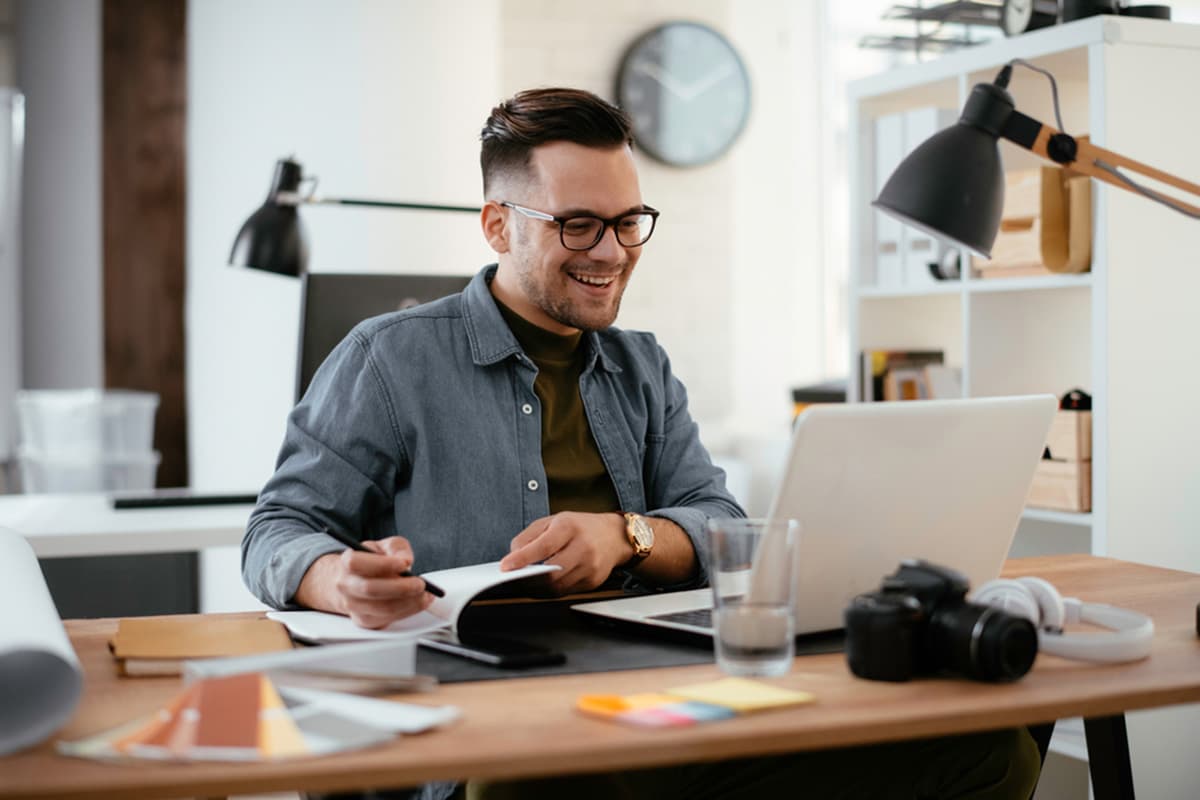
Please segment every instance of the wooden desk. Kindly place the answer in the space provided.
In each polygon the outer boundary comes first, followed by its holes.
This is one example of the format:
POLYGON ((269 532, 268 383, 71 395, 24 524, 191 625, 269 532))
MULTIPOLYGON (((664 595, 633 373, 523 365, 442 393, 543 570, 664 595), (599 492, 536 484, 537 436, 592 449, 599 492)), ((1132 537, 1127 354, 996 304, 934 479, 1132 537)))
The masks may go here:
MULTIPOLYGON (((714 665, 448 685, 433 694, 407 697, 460 706, 465 718, 449 729, 401 739, 377 749, 316 759, 272 764, 156 764, 112 765, 59 757, 49 743, 0 761, 0 797, 142 797, 225 794, 306 789, 314 791, 411 784, 437 779, 498 778, 598 771, 863 744, 1031 724, 1069 717, 1110 717, 1134 709, 1200 701, 1200 643, 1194 629, 1200 575, 1078 555, 1015 560, 1007 564, 1006 575, 1040 574, 1067 594, 1129 607, 1153 616, 1157 627, 1152 658, 1130 665, 1096 666, 1042 656, 1026 678, 1012 685, 991 685, 959 680, 923 680, 899 685, 859 680, 850 675, 841 654, 798 658, 791 674, 772 682, 817 693, 816 704, 683 729, 642 731, 580 716, 572 708, 578 694, 649 691, 719 677, 714 665)), ((115 620, 68 622, 68 629, 86 670, 85 697, 76 715, 59 736, 71 739, 91 734, 155 709, 179 689, 177 679, 118 679, 105 645, 115 620)))

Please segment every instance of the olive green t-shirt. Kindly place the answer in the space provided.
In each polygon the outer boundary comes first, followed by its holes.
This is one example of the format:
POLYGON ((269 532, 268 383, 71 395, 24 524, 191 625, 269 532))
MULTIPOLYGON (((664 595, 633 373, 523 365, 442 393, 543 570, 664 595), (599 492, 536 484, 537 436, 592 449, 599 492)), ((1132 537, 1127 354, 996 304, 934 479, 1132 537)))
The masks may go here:
POLYGON ((581 345, 582 333, 559 335, 532 324, 497 300, 497 307, 526 354, 539 367, 533 388, 541 404, 541 428, 542 458, 547 480, 550 512, 575 511, 600 513, 620 510, 619 502, 613 485, 592 435, 580 393, 579 383, 586 355, 581 345))

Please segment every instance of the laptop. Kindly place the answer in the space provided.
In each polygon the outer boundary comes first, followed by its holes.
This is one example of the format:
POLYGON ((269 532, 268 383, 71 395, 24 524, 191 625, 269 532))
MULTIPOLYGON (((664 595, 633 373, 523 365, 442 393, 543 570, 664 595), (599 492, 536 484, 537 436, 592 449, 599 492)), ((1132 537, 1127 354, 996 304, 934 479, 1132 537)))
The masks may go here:
MULTIPOLYGON (((795 607, 796 635, 843 628, 843 611, 855 595, 880 588, 881 580, 907 558, 921 558, 962 571, 974 587, 997 577, 1011 545, 1058 403, 1053 395, 810 406, 795 422, 787 464, 771 507, 770 518, 797 518, 800 522, 795 607)), ((613 622, 632 623, 711 636, 711 590, 702 589, 572 605, 574 611, 613 622)))

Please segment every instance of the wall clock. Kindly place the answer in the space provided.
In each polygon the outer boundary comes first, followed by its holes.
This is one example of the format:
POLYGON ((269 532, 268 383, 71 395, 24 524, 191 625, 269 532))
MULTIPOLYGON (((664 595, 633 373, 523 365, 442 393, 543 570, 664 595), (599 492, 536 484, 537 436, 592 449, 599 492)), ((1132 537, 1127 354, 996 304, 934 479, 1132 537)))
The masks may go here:
POLYGON ((618 104, 631 116, 636 144, 652 158, 676 166, 697 166, 711 162, 727 151, 743 130, 749 115, 751 93, 748 73, 738 53, 726 38, 708 26, 690 22, 669 22, 646 32, 627 49, 619 66, 616 91, 618 104))
POLYGON ((1057 0, 1005 0, 1002 4, 1000 25, 1007 36, 1016 36, 1023 33, 1052 25, 1057 22, 1057 0))

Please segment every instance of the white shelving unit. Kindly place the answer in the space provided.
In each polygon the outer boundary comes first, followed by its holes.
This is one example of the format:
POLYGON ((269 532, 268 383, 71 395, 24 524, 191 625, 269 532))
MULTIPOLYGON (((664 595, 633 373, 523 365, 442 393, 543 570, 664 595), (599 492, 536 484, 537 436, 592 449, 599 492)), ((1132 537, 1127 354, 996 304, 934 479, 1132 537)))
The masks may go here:
MULTIPOLYGON (((1045 277, 981 279, 972 274, 964 252, 962 280, 935 282, 911 271, 901 280, 876 281, 875 229, 880 214, 869 206, 878 189, 874 135, 878 118, 930 107, 960 110, 974 84, 992 81, 1003 64, 1020 57, 1051 71, 1057 78, 1066 132, 1090 135, 1092 143, 1195 182, 1200 180, 1200 150, 1195 144, 1200 108, 1194 99, 1200 77, 1200 26, 1104 15, 953 53, 931 62, 895 70, 851 84, 849 132, 852 253, 849 296, 851 400, 859 399, 859 354, 865 349, 942 349, 949 364, 962 366, 965 397, 1042 392, 1061 394, 1078 385, 1093 394, 1093 510, 1089 515, 1027 509, 1017 542, 1055 530, 1086 536, 1078 551, 1200 572, 1200 334, 1200 223, 1146 199, 1093 181, 1093 232, 1091 273, 1045 277)), ((1049 81, 1038 73, 1017 67, 1009 87, 1020 112, 1055 125, 1049 81)), ((1000 145, 1006 170, 1048 164, 1004 141, 1000 145)), ((1063 747, 1065 753, 1079 755, 1079 747, 1063 747)))

